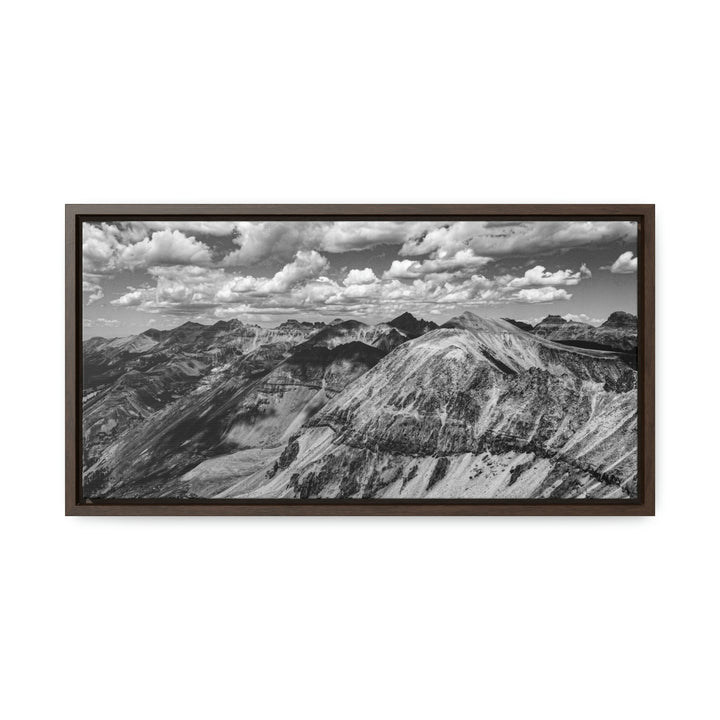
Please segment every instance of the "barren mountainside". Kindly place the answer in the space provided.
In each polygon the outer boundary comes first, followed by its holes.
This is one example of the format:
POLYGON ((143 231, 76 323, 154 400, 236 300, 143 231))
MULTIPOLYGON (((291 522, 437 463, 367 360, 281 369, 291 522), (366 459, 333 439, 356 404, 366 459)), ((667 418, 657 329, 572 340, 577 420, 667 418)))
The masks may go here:
POLYGON ((328 325, 289 321, 272 330, 228 320, 211 326, 188 323, 169 331, 151 330, 132 338, 86 340, 83 417, 84 489, 87 497, 258 498, 631 498, 637 494, 637 373, 628 357, 638 333, 636 318, 616 312, 599 328, 550 316, 529 331, 514 321, 484 319, 466 312, 440 326, 406 314, 378 326, 340 319, 328 325))

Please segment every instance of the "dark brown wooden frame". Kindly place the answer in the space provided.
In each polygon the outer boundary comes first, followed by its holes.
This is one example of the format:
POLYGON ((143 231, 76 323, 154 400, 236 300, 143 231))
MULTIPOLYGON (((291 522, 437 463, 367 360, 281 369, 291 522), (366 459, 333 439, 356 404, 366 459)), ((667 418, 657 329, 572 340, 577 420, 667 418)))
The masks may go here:
POLYGON ((66 205, 66 468, 65 515, 655 515, 654 461, 654 250, 655 216, 654 205, 329 205, 66 205), (79 291, 81 275, 81 227, 84 220, 189 219, 362 219, 370 216, 376 219, 436 219, 634 220, 639 222, 638 257, 639 370, 640 374, 639 411, 639 499, 635 501, 612 500, 600 501, 417 500, 289 501, 197 501, 168 504, 146 500, 127 502, 82 502, 80 465, 82 295, 79 291))

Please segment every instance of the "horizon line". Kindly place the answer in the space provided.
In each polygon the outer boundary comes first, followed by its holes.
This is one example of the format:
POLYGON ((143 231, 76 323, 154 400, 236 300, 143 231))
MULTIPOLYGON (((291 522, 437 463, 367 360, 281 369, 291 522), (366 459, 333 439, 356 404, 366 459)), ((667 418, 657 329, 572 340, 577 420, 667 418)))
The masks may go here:
MULTIPOLYGON (((255 327, 264 328, 260 324, 243 322, 237 318, 221 319, 211 322, 199 322, 195 320, 189 320, 174 326, 166 328, 157 328, 149 327, 139 332, 109 337, 99 335, 83 338, 83 342, 97 338, 106 339, 119 339, 125 337, 131 337, 143 334, 150 330, 156 330, 163 333, 169 332, 187 325, 194 325, 206 327, 213 327, 220 323, 236 322, 246 327, 255 327)), ((289 317, 278 324, 264 329, 276 329, 287 323, 292 322, 299 324, 328 326, 338 321, 342 323, 352 321, 365 325, 369 327, 390 323, 406 315, 416 320, 428 323, 435 322, 406 311, 387 320, 376 323, 368 323, 352 318, 343 318, 339 316, 328 322, 321 321, 299 320, 289 317)), ((562 315, 550 313, 537 323, 533 324, 529 322, 509 317, 503 317, 502 320, 524 323, 534 328, 545 320, 551 317, 561 318, 565 322, 573 322, 591 327, 600 327, 586 322, 565 320, 562 315)), ((612 310, 602 322, 606 322, 614 313, 623 313, 637 319, 639 315, 622 310, 612 310)), ((485 317, 470 310, 466 310, 450 319, 467 314, 480 318, 485 317)))

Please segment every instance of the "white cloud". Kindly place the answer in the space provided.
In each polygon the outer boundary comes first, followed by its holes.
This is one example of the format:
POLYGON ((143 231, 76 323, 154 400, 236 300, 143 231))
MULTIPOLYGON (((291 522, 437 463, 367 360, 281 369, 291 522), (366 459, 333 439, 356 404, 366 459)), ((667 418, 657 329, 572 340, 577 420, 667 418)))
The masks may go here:
POLYGON ((408 222, 404 221, 269 221, 269 222, 235 222, 234 241, 240 248, 227 255, 223 262, 228 267, 250 266, 270 257, 288 260, 299 250, 315 250, 328 253, 338 253, 371 248, 381 244, 399 245, 401 256, 415 257, 443 251, 449 259, 464 249, 471 249, 475 258, 488 256, 499 257, 515 254, 564 249, 620 240, 636 240, 637 223, 612 221, 569 222, 565 221, 526 222, 464 221, 455 222, 429 221, 408 222))
POLYGON ((83 326, 89 328, 98 326, 103 327, 115 326, 119 324, 119 320, 115 319, 98 318, 92 319, 87 319, 87 318, 83 320, 83 326))
POLYGON ((511 298, 517 302, 526 303, 541 303, 563 300, 568 300, 573 296, 565 290, 561 288, 549 287, 540 287, 521 290, 511 298))
POLYGON ((309 251, 299 251, 292 262, 287 264, 266 283, 262 283, 262 292, 271 293, 278 293, 285 292, 302 281, 318 277, 322 271, 326 270, 329 264, 327 259, 314 250, 309 251))
POLYGON ((162 230, 154 232, 151 237, 147 237, 137 243, 124 247, 119 254, 119 266, 131 269, 139 267, 151 267, 161 265, 203 265, 211 263, 211 255, 210 248, 205 244, 185 235, 179 231, 162 230))
POLYGON ((364 269, 350 269, 342 283, 347 286, 352 285, 361 285, 374 283, 377 281, 377 277, 372 269, 367 267, 364 269))
MULTIPOLYGON (((573 296, 564 289, 591 277, 589 268, 548 270, 538 263, 519 276, 489 274, 495 255, 481 255, 473 244, 478 236, 485 242, 490 232, 497 241, 502 233, 511 238, 521 230, 532 238, 524 223, 450 223, 447 227, 434 223, 359 222, 335 223, 311 222, 228 223, 222 231, 239 246, 219 264, 208 245, 181 231, 179 223, 159 230, 146 223, 87 226, 83 241, 88 265, 87 286, 93 289, 102 276, 126 270, 142 270, 150 282, 139 287, 128 286, 125 293, 111 301, 112 305, 133 308, 144 312, 212 318, 307 313, 326 315, 403 312, 444 312, 480 306, 513 303, 543 303, 568 300, 573 296), (344 268, 339 279, 330 270, 328 259, 321 253, 363 248, 388 241, 401 248, 427 245, 426 252, 394 260, 380 278, 371 267, 344 268), (277 249, 273 261, 293 250, 282 268, 269 278, 234 269, 237 263, 250 263, 267 256, 268 247, 277 249), (468 239, 468 228, 478 225, 483 232, 468 239), (458 225, 465 231, 452 231, 458 225)), ((572 238, 606 237, 583 226, 573 232, 572 238)), ((568 231, 568 223, 555 223, 555 235, 568 231)), ((183 230, 208 233, 212 229, 183 225, 183 230)), ((549 230, 532 241, 547 242, 549 230)))
POLYGON ((450 252, 441 248, 432 252, 429 258, 420 262, 406 259, 393 261, 390 268, 384 273, 383 277, 389 279, 416 279, 431 275, 445 275, 445 280, 454 275, 459 277, 469 275, 474 271, 487 265, 492 259, 485 257, 477 256, 471 248, 463 248, 450 252))
POLYGON ((569 269, 556 271, 552 273, 547 271, 544 266, 538 265, 526 271, 523 276, 512 279, 508 281, 508 287, 519 288, 523 287, 553 285, 568 286, 577 285, 582 279, 591 277, 591 273, 585 264, 583 263, 579 271, 575 272, 569 269))
POLYGON ((590 324, 594 326, 599 326, 603 321, 602 319, 592 318, 585 313, 577 314, 568 313, 562 316, 563 319, 569 322, 578 322, 583 323, 590 324))
POLYGON ((288 261, 300 250, 315 250, 328 253, 340 253, 371 248, 381 244, 400 245, 410 237, 437 224, 429 222, 368 221, 276 221, 260 222, 236 222, 236 236, 233 241, 240 248, 228 254, 222 263, 227 267, 241 267, 250 266, 270 257, 288 261))
POLYGON ((271 278, 248 276, 237 276, 234 281, 228 283, 218 294, 218 300, 231 301, 237 297, 248 293, 258 296, 274 295, 287 292, 293 287, 305 281, 318 277, 322 271, 326 270, 329 264, 326 258, 315 251, 298 251, 293 261, 287 264, 271 278))
POLYGON ((611 266, 604 266, 600 269, 609 269, 611 273, 622 274, 628 274, 637 272, 637 257, 633 257, 633 252, 628 251, 621 254, 611 266))
POLYGON ((140 225, 125 227, 105 223, 98 225, 92 225, 85 223, 83 227, 83 271, 92 274, 111 274, 120 270, 146 268, 158 265, 186 264, 199 265, 209 264, 212 260, 210 248, 205 244, 176 230, 157 230, 149 236, 143 234, 144 228, 140 225))
POLYGON ((490 258, 537 252, 557 251, 595 244, 636 239, 637 224, 626 222, 565 222, 553 221, 531 222, 469 221, 310 221, 155 221, 85 224, 83 236, 84 271, 91 273, 111 274, 124 269, 138 269, 160 265, 183 264, 210 265, 214 259, 207 244, 196 239, 195 235, 227 239, 237 246, 220 261, 220 265, 229 269, 252 266, 268 258, 290 263, 300 251, 316 251, 322 253, 342 253, 357 250, 366 250, 384 244, 397 245, 401 257, 418 258, 417 263, 395 265, 388 270, 388 276, 409 279, 435 274, 459 272, 469 274, 488 263, 490 258))
POLYGON ((111 304, 121 306, 136 306, 141 304, 145 298, 147 291, 141 290, 133 290, 116 299, 111 301, 111 304))
MULTIPOLYGON (((561 288, 544 284, 539 287, 516 286, 512 277, 489 278, 479 274, 447 280, 439 274, 408 280, 389 277, 378 278, 370 268, 351 269, 340 282, 323 275, 328 265, 326 258, 315 251, 299 251, 293 261, 287 264, 271 278, 232 274, 227 269, 186 266, 154 267, 147 272, 155 279, 155 287, 137 288, 129 287, 127 293, 111 302, 116 305, 131 306, 146 312, 166 312, 172 314, 208 313, 215 317, 234 317, 256 313, 278 313, 361 314, 365 312, 385 313, 395 309, 428 312, 434 307, 451 308, 456 305, 466 307, 513 302, 531 303, 570 299, 571 295, 561 288)), ((544 283, 547 273, 543 272, 539 278, 544 283)), ((568 279, 563 271, 562 279, 568 279)))
POLYGON ((118 238, 119 234, 115 226, 104 224, 98 226, 85 223, 83 227, 83 242, 82 246, 83 258, 83 271, 91 273, 102 273, 114 269, 116 262, 116 256, 118 249, 122 247, 118 238))
POLYGON ((128 288, 129 292, 110 303, 115 305, 134 306, 145 312, 154 312, 165 311, 176 314, 187 314, 200 311, 207 311, 217 306, 213 296, 227 279, 225 270, 193 266, 164 266, 148 268, 148 273, 155 281, 155 287, 128 288))
POLYGON ((104 294, 102 287, 99 284, 91 282, 87 280, 83 280, 82 287, 82 293, 90 293, 87 299, 87 306, 103 298, 104 294))
POLYGON ((564 221, 520 222, 473 221, 461 221, 434 228, 421 237, 410 239, 403 244, 399 254, 407 256, 423 255, 442 248, 451 253, 465 247, 471 248, 477 255, 496 257, 537 252, 552 251, 620 240, 635 240, 637 235, 637 224, 633 222, 603 221, 570 222, 564 221))

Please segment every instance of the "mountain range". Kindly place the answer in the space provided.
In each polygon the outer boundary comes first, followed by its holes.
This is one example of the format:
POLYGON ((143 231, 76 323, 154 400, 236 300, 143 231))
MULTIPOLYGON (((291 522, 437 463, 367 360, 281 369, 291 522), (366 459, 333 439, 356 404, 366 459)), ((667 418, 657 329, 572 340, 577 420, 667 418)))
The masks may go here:
POLYGON ((467 311, 441 325, 406 314, 375 325, 339 318, 327 324, 289 320, 272 329, 230 320, 208 325, 188 322, 171 330, 152 329, 127 338, 93 338, 83 342, 83 492, 89 499, 298 498, 499 498, 532 499, 635 498, 637 492, 637 317, 617 311, 598 327, 550 315, 534 326, 515 320, 485 319, 467 311))

